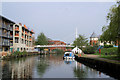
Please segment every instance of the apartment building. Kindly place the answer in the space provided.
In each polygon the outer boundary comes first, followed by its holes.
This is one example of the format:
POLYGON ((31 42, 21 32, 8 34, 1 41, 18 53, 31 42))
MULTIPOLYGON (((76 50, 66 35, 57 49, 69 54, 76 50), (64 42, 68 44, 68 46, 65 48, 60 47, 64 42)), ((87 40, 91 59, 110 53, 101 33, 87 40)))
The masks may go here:
POLYGON ((33 46, 33 34, 34 34, 33 30, 29 30, 29 29, 26 25, 22 25, 21 23, 17 24, 14 24, 13 27, 13 46, 11 46, 11 52, 16 51, 29 51, 33 49, 34 49, 33 46))
POLYGON ((13 25, 16 24, 12 21, 2 16, 0 16, 0 54, 1 56, 5 56, 10 53, 10 46, 13 46, 13 25))

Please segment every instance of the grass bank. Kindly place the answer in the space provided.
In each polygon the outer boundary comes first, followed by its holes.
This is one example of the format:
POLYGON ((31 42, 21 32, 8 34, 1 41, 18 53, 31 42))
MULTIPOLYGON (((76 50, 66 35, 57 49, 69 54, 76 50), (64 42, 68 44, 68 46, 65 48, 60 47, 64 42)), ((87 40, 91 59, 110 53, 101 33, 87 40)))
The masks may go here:
MULTIPOLYGON (((111 47, 113 48, 102 48, 101 51, 101 56, 98 57, 103 58, 107 59, 120 61, 120 57, 118 57, 117 52, 118 49, 115 47, 111 47)), ((93 55, 100 55, 100 54, 97 50, 96 53, 93 55)))

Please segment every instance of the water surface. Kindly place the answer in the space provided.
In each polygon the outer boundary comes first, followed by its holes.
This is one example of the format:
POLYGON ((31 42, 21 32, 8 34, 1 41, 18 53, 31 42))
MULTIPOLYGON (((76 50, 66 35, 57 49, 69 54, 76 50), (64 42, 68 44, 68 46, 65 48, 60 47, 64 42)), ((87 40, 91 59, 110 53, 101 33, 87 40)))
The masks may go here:
POLYGON ((2 78, 15 78, 13 79, 20 78, 108 78, 115 79, 111 77, 110 76, 103 73, 99 71, 96 71, 96 70, 84 65, 84 64, 78 62, 74 60, 63 60, 63 55, 51 54, 49 55, 43 55, 28 57, 24 58, 14 59, 8 61, 4 60, 0 62, 3 64, 0 65, 2 68, 2 78))

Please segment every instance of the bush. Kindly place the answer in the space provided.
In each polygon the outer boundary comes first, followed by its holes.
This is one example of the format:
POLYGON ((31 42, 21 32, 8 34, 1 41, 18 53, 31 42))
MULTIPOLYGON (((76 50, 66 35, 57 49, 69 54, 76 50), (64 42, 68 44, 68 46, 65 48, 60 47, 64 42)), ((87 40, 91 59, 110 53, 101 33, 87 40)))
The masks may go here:
POLYGON ((21 51, 17 51, 12 54, 13 55, 24 55, 28 53, 26 51, 20 52, 21 51))
POLYGON ((53 52, 58 53, 56 54, 64 53, 64 50, 60 49, 54 49, 53 52))
POLYGON ((18 55, 22 52, 19 51, 16 51, 12 54, 17 55, 18 55))
POLYGON ((106 45, 105 43, 104 48, 110 48, 114 46, 112 45, 106 45))
POLYGON ((83 49, 83 52, 86 54, 94 54, 96 49, 94 47, 90 46, 85 46, 87 47, 83 49))

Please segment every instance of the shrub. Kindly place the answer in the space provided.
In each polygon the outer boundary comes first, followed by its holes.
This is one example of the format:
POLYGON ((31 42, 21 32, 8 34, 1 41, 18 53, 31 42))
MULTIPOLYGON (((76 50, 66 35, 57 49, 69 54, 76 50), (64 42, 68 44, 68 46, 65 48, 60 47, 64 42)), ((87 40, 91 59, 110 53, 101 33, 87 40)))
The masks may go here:
POLYGON ((18 55, 22 52, 18 51, 15 51, 14 54, 16 55, 18 55))
POLYGON ((96 49, 94 47, 90 46, 85 46, 87 47, 83 49, 83 52, 86 54, 94 54, 96 49))
POLYGON ((58 53, 56 54, 64 53, 64 50, 60 49, 54 49, 53 52, 58 53))
POLYGON ((106 45, 105 43, 104 48, 110 48, 114 46, 112 45, 106 45))

